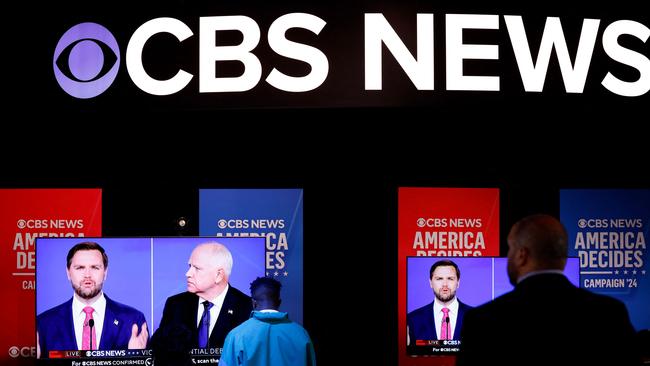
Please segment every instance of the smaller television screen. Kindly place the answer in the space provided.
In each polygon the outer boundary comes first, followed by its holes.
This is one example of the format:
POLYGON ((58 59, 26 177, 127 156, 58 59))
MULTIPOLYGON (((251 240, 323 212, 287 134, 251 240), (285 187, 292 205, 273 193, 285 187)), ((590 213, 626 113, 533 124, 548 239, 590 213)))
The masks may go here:
MULTIPOLYGON (((39 363, 76 366, 87 365, 151 365, 160 351, 151 348, 153 339, 171 338, 160 344, 178 344, 185 340, 188 344, 185 354, 190 362, 217 365, 221 350, 221 339, 214 340, 215 330, 222 331, 218 316, 228 321, 235 319, 248 319, 250 309, 240 311, 231 302, 231 294, 237 290, 243 293, 239 298, 248 306, 251 300, 241 296, 249 294, 249 285, 254 279, 265 275, 265 239, 260 237, 211 238, 207 237, 137 237, 133 238, 37 238, 36 243, 36 284, 37 350, 39 363), (226 247, 232 258, 232 266, 227 277, 228 289, 218 306, 209 327, 210 342, 203 346, 189 344, 196 336, 200 312, 201 291, 213 285, 201 278, 204 264, 195 258, 204 259, 212 253, 201 252, 199 256, 193 251, 199 247, 213 249, 212 245, 201 245, 219 243, 226 247), (188 323, 186 333, 173 333, 177 328, 169 326, 161 330, 165 312, 168 324, 188 323), (183 307, 189 301, 187 314, 176 306, 180 298, 183 307), (143 336, 144 322, 147 335, 143 336)), ((217 276, 224 276, 225 266, 220 263, 217 276)))
MULTIPOLYGON (((427 356, 457 353, 462 346, 460 338, 460 330, 462 326, 462 318, 467 310, 485 303, 513 289, 507 277, 507 258, 485 257, 407 257, 407 353, 411 356, 427 356), (459 268, 460 276, 456 275, 454 264, 459 268), (433 267, 433 265, 440 261, 444 265, 433 267), (441 305, 443 301, 448 305, 444 307, 441 305)), ((574 285, 579 286, 579 258, 568 258, 564 273, 574 285)))

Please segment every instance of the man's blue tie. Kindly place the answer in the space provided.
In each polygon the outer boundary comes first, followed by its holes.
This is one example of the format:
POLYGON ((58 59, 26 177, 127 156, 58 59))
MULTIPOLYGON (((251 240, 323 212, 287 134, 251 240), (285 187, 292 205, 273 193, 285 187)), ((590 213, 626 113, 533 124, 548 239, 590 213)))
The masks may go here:
POLYGON ((198 344, 199 348, 207 348, 208 344, 210 327, 210 310, 213 305, 210 301, 205 301, 202 303, 204 307, 204 311, 199 324, 198 331, 198 344))

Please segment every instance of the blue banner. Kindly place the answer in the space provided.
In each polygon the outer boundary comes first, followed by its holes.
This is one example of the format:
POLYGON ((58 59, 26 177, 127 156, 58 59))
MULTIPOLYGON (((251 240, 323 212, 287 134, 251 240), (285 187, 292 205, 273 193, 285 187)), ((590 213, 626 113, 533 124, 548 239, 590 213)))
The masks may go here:
POLYGON ((635 189, 631 190, 588 190, 569 189, 560 191, 561 220, 566 227, 569 235, 569 256, 579 256, 581 271, 581 287, 596 292, 616 297, 625 303, 630 313, 631 321, 637 330, 650 329, 650 313, 647 308, 650 303, 650 274, 648 273, 646 241, 650 219, 650 190, 635 189))
MULTIPOLYGON (((280 281, 283 285, 281 310, 289 313, 290 319, 302 324, 303 320, 303 189, 201 189, 199 193, 199 232, 201 236, 234 237, 241 236, 266 237, 266 254, 265 259, 266 275, 280 281)), ((241 288, 245 293, 249 293, 249 288, 241 288)), ((236 262, 233 267, 233 273, 237 270, 236 262)))

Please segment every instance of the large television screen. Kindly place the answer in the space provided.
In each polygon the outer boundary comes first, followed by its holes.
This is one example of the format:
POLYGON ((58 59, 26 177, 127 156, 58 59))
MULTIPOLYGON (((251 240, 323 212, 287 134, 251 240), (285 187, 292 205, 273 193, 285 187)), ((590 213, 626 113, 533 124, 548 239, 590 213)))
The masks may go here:
MULTIPOLYGON (((223 238, 201 237, 137 237, 133 238, 37 238, 36 243, 36 303, 37 331, 39 339, 39 362, 72 365, 80 359, 108 359, 123 358, 127 365, 153 361, 155 355, 150 349, 150 341, 144 349, 130 349, 119 342, 110 340, 123 336, 125 319, 130 319, 128 310, 120 314, 125 305, 142 314, 147 325, 149 338, 159 329, 167 298, 187 291, 189 262, 192 252, 198 245, 206 243, 220 243, 227 247, 233 258, 232 270, 228 281, 229 285, 248 295, 250 283, 256 278, 265 276, 265 239, 261 237, 241 237, 223 238), (82 348, 84 335, 75 322, 72 308, 79 305, 72 302, 74 291, 73 282, 84 292, 83 286, 93 284, 92 270, 99 270, 88 265, 86 278, 72 273, 67 266, 67 255, 71 248, 82 242, 95 242, 103 248, 109 260, 103 275, 102 289, 106 303, 104 314, 94 313, 98 321, 93 321, 96 337, 92 350, 82 348)), ((203 357, 202 363, 216 364, 221 351, 215 348, 208 350, 190 350, 193 358, 203 357)))
MULTIPOLYGON (((451 354, 458 352, 462 346, 460 339, 460 329, 462 325, 462 317, 469 307, 476 307, 512 290, 507 274, 507 258, 487 257, 407 257, 407 353, 411 356, 425 356, 451 354), (460 278, 456 287, 448 284, 440 286, 431 284, 430 273, 433 264, 442 260, 455 262, 460 272, 460 278), (457 302, 445 317, 443 312, 436 320, 434 308, 434 286, 438 289, 440 297, 446 299, 451 298, 455 287, 455 295, 457 302)), ((574 285, 579 286, 579 258, 568 258, 564 273, 574 285)), ((444 280, 445 274, 438 275, 444 280)))

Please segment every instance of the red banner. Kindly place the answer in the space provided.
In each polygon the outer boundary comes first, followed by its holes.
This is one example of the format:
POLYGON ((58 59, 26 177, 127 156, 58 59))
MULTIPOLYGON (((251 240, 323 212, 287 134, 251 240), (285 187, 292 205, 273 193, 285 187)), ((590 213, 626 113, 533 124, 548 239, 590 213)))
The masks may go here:
POLYGON ((469 256, 499 256, 499 190, 495 188, 400 188, 398 197, 398 353, 399 366, 442 365, 455 365, 455 356, 420 357, 407 355, 406 298, 407 285, 406 264, 407 256, 430 256, 434 257, 469 256))
MULTIPOLYGON (((101 236, 102 207, 101 189, 0 189, 0 264, 2 272, 0 285, 4 294, 3 310, 0 314, 0 323, 3 329, 0 335, 0 363, 4 365, 16 365, 33 364, 36 353, 35 342, 35 251, 36 239, 40 237, 93 237, 101 236)), ((62 271, 65 263, 61 263, 62 271)))

